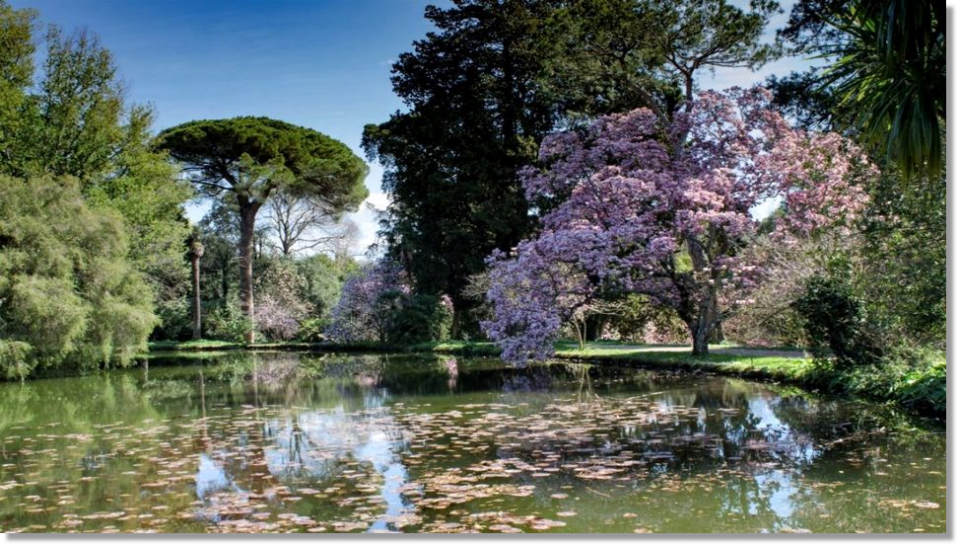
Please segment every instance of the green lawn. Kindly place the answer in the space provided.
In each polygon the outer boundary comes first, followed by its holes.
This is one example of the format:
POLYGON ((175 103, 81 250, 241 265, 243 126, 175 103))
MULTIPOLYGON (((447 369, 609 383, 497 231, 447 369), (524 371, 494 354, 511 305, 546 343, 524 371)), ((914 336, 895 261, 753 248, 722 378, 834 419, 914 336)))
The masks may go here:
POLYGON ((746 376, 759 376, 782 380, 795 379, 812 366, 812 360, 805 357, 790 357, 774 355, 741 355, 730 353, 715 353, 695 358, 684 348, 667 346, 662 349, 648 348, 638 349, 588 345, 582 349, 573 344, 572 346, 558 348, 557 354, 559 358, 618 364, 669 366, 728 373, 746 376))

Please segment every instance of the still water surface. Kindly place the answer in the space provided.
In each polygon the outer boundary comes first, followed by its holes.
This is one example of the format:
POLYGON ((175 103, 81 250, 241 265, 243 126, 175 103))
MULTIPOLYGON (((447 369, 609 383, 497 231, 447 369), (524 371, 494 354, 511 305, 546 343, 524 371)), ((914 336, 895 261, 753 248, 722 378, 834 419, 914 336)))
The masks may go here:
POLYGON ((878 406, 738 379, 559 364, 516 369, 495 360, 428 356, 321 355, 296 353, 222 353, 208 356, 151 358, 149 367, 85 377, 0 385, 0 530, 31 532, 360 532, 944 532, 946 527, 946 435, 941 427, 878 406))

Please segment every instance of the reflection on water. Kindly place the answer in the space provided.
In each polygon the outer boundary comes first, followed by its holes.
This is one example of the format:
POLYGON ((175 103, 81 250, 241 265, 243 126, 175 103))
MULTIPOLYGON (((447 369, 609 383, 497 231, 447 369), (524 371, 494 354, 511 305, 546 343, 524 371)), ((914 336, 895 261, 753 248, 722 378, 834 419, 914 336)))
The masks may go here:
POLYGON ((11 531, 312 531, 581 532, 946 531, 946 438, 941 428, 851 401, 823 399, 795 390, 718 377, 669 374, 584 365, 556 365, 515 369, 497 361, 443 357, 227 353, 200 359, 153 359, 148 368, 85 377, 0 385, 0 529, 11 531))

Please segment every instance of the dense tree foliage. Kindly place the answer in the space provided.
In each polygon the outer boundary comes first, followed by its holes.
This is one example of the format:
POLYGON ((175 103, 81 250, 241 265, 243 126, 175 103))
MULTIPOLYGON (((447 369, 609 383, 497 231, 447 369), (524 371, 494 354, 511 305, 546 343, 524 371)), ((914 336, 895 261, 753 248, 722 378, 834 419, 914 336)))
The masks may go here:
POLYGON ((274 260, 256 279, 256 305, 254 322, 259 333, 272 340, 291 340, 299 334, 301 324, 314 312, 312 305, 300 294, 301 283, 296 266, 288 259, 274 260))
POLYGON ((24 120, 21 113, 27 101, 27 89, 33 81, 35 45, 33 36, 36 14, 33 10, 15 10, 4 1, 0 1, 0 44, 4 44, 0 51, 0 172, 10 173, 19 160, 18 155, 22 148, 19 144, 19 137, 23 131, 24 120))
POLYGON ((414 52, 403 54, 394 67, 393 88, 410 108, 410 112, 397 114, 380 126, 367 126, 364 137, 365 149, 386 167, 384 188, 393 198, 386 236, 390 252, 413 274, 417 291, 434 294, 449 292, 459 304, 467 276, 483 269, 483 258, 491 249, 511 247, 533 226, 516 172, 531 158, 532 146, 552 127, 553 111, 535 82, 552 48, 544 28, 550 18, 550 2, 458 2, 450 9, 428 8, 426 15, 439 29, 414 44, 414 52))
POLYGON ((332 340, 350 343, 356 342, 411 343, 443 340, 449 337, 454 312, 453 303, 449 297, 414 293, 407 280, 409 276, 398 264, 389 259, 383 259, 375 263, 366 265, 348 278, 344 284, 341 296, 332 312, 326 334, 332 340))
POLYGON ((574 117, 646 107, 666 117, 685 96, 692 96, 696 74, 714 67, 759 65, 778 53, 774 47, 760 43, 763 29, 777 7, 774 1, 753 2, 746 11, 720 0, 680 3, 630 0, 530 1, 508 0, 456 0, 450 8, 428 7, 426 17, 438 27, 394 64, 393 88, 410 109, 392 116, 388 122, 365 129, 364 147, 387 168, 383 186, 394 200, 384 227, 389 251, 410 272, 417 292, 451 295, 461 313, 479 304, 463 296, 471 276, 483 271, 485 256, 495 249, 507 252, 533 229, 536 222, 517 175, 518 169, 533 160, 542 137, 574 117))
POLYGON ((946 342, 946 184, 943 160, 945 128, 945 6, 926 2, 862 2, 850 0, 810 1, 796 3, 787 27, 780 32, 799 52, 822 54, 826 66, 769 80, 778 102, 803 124, 840 131, 862 142, 885 172, 867 187, 872 199, 855 236, 831 249, 820 249, 818 254, 829 259, 816 273, 849 288, 862 304, 873 344, 889 352, 903 346, 931 345, 942 348, 946 342))
POLYGON ((843 374, 865 364, 881 370, 911 371, 946 348, 945 8, 929 1, 804 0, 794 3, 788 24, 770 41, 768 24, 781 7, 773 0, 732 3, 725 0, 455 0, 424 12, 434 28, 393 64, 392 85, 405 107, 383 123, 364 127, 362 145, 368 157, 385 166, 384 187, 393 202, 381 219, 382 254, 361 265, 351 257, 358 230, 343 218, 366 198, 366 165, 346 146, 317 131, 262 117, 193 121, 153 135, 153 109, 127 101, 114 58, 89 31, 67 32, 54 25, 38 33, 38 13, 0 3, 0 375, 22 378, 39 368, 78 370, 126 363, 147 339, 208 338, 248 342, 294 340, 400 344, 488 335, 514 363, 547 356, 559 337, 672 343, 685 334, 698 356, 726 335, 741 343, 807 345, 843 374), (770 76, 768 89, 698 90, 702 74, 718 68, 756 69, 785 52, 819 59, 808 72, 770 76), (186 221, 183 205, 199 194, 211 208, 194 228, 186 221))
POLYGON ((844 283, 837 280, 818 277, 811 277, 808 282, 805 294, 795 301, 793 305, 803 319, 805 329, 815 352, 822 357, 824 349, 828 349, 837 364, 843 368, 875 364, 881 356, 880 349, 875 346, 874 339, 868 332, 869 328, 863 309, 863 303, 856 298, 848 283, 844 283))
POLYGON ((342 286, 347 278, 354 274, 359 267, 355 260, 346 256, 337 256, 333 258, 323 254, 318 254, 296 260, 295 264, 300 280, 300 291, 302 298, 312 306, 316 317, 327 317, 339 300, 342 286))
POLYGON ((26 180, 0 176, 0 346, 20 347, 21 353, 0 361, 0 371, 7 376, 25 376, 33 367, 65 367, 82 370, 105 364, 128 364, 136 351, 144 349, 147 337, 156 324, 150 287, 128 259, 129 238, 122 217, 111 209, 88 204, 83 198, 76 180, 68 178, 33 178, 26 180))
POLYGON ((389 260, 384 260, 377 263, 366 265, 349 278, 344 283, 341 297, 332 312, 331 322, 326 334, 331 339, 342 342, 374 341, 388 342, 391 329, 391 323, 398 308, 400 299, 411 293, 411 289, 400 266, 389 260))
MULTIPOLYGON (((242 117, 225 120, 204 120, 191 122, 163 131, 159 137, 159 146, 183 164, 185 171, 199 190, 214 198, 227 198, 236 202, 239 221, 240 306, 253 326, 256 317, 253 272, 254 238, 258 211, 278 192, 310 197, 315 205, 336 214, 346 210, 355 210, 368 195, 363 180, 367 172, 366 165, 343 144, 317 131, 266 118, 242 117)), ((255 334, 252 327, 247 334, 247 341, 253 343, 255 334)))

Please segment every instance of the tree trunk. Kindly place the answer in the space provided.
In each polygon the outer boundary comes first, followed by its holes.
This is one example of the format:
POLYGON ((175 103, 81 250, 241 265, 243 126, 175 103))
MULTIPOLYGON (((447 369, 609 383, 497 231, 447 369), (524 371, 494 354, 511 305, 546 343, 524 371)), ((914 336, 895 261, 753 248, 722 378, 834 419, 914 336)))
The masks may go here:
POLYGON ((709 354, 709 349, 708 345, 710 330, 705 322, 700 319, 690 326, 693 345, 693 356, 705 356, 709 354))
POLYGON ((692 317, 688 317, 687 324, 690 331, 693 345, 693 356, 704 356, 709 354, 709 344, 715 329, 718 324, 717 317, 718 316, 717 309, 718 305, 716 291, 711 290, 704 296, 705 300, 701 301, 696 307, 696 314, 692 317))
POLYGON ((254 343, 255 337, 253 275, 253 263, 255 219, 258 207, 247 200, 238 198, 240 209, 241 233, 239 254, 240 276, 240 285, 239 289, 241 305, 241 309, 249 321, 250 328, 244 338, 248 344, 254 343))
MULTIPOLYGON (((690 313, 686 318, 687 324, 692 336, 694 356, 706 356, 709 352, 708 345, 713 329, 719 322, 717 279, 711 274, 710 286, 703 286, 703 281, 698 282, 693 274, 691 283, 696 287, 689 292, 698 295, 690 307, 690 313), (696 286, 699 282, 700 286, 696 286)), ((710 259, 701 243, 695 237, 687 237, 687 244, 693 266, 694 272, 708 272, 713 273, 710 259)), ((688 81, 688 92, 692 91, 688 81)))
POLYGON ((195 250, 191 255, 192 276, 193 286, 193 339, 198 340, 202 337, 201 320, 201 316, 202 312, 201 307, 200 282, 200 266, 199 268, 200 256, 195 250))
POLYGON ((722 341, 716 290, 712 290, 706 294, 706 300, 698 304, 696 317, 688 319, 688 327, 691 333, 693 344, 693 355, 698 356, 708 355, 709 351, 708 343, 717 341, 718 335, 722 341))
POLYGON ((725 339, 721 322, 717 322, 712 330, 710 338, 710 343, 718 344, 723 343, 725 339))
POLYGON ((455 306, 449 335, 450 339, 457 340, 461 339, 462 333, 462 317, 463 313, 460 308, 455 306))

